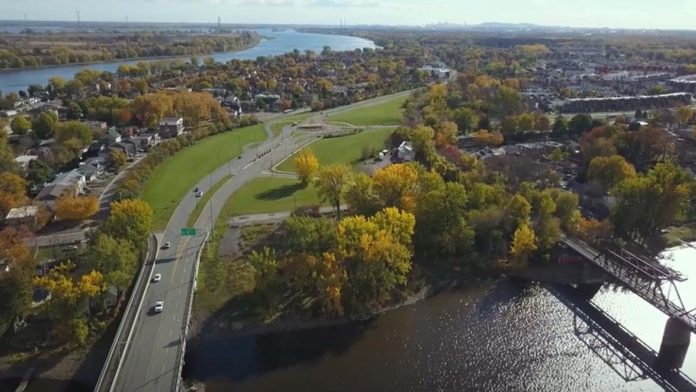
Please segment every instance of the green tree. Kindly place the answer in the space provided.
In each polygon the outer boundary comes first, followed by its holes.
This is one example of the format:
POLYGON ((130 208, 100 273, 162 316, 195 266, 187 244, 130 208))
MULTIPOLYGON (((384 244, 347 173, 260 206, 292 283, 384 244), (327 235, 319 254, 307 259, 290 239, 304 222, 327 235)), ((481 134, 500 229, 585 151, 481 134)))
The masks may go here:
POLYGON ((620 155, 613 155, 608 157, 599 156, 595 158, 590 162, 587 173, 587 178, 599 182, 606 191, 610 189, 619 183, 627 179, 636 177, 636 169, 620 155))
POLYGON ((344 199, 346 203, 352 211, 360 215, 370 216, 377 212, 380 208, 380 201, 373 188, 373 182, 371 177, 364 173, 358 173, 354 175, 353 182, 345 192, 344 199))
POLYGON ((10 124, 11 130, 12 128, 13 133, 20 135, 25 135, 31 128, 32 124, 28 117, 23 115, 18 115, 13 118, 10 124))
POLYGON ((568 131, 568 125, 566 120, 564 116, 560 114, 555 118, 555 120, 552 127, 553 132, 557 134, 566 134, 568 131))
POLYGON ((32 123, 32 127, 35 134, 40 140, 50 139, 55 131, 58 125, 59 121, 58 116, 54 112, 50 111, 40 114, 32 123))
POLYGON ((114 238, 106 234, 101 233, 97 236, 90 246, 88 257, 91 267, 103 273, 106 282, 117 287, 121 293, 128 288, 137 270, 138 264, 138 257, 135 252, 131 243, 126 240, 114 238))
POLYGON ((283 247, 291 253, 299 254, 304 252, 319 255, 335 248, 337 239, 334 224, 330 219, 307 217, 293 215, 282 223, 282 227, 284 234, 283 247))
POLYGON ((116 149, 111 151, 109 155, 109 160, 112 166, 113 167, 117 170, 119 170, 124 167, 127 162, 127 157, 124 151, 123 151, 119 149, 116 149))
POLYGON ((587 114, 579 114, 573 117, 572 117, 568 125, 568 130, 571 135, 579 136, 586 132, 591 130, 592 126, 592 117, 587 114))

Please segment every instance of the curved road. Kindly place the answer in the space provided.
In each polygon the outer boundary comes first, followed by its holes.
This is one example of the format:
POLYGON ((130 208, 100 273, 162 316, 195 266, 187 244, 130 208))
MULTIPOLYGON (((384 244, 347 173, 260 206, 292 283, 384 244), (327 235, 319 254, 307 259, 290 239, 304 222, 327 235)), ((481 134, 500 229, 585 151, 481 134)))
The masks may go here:
MULTIPOLYGON (((274 139, 270 127, 266 127, 269 139, 257 147, 248 149, 239 158, 226 163, 194 185, 204 192, 228 174, 234 175, 209 200, 195 224, 199 234, 192 237, 180 237, 180 231, 195 208, 197 201, 192 189, 180 203, 174 212, 164 232, 157 234, 160 244, 171 242, 171 248, 159 250, 153 274, 162 274, 161 282, 150 282, 144 294, 143 307, 135 323, 132 339, 126 350, 125 359, 113 385, 113 391, 174 391, 179 380, 180 361, 185 343, 186 322, 189 310, 189 295, 195 288, 194 270, 199 253, 205 242, 205 233, 213 226, 229 197, 241 187, 296 151, 321 135, 301 133, 292 135, 292 129, 288 127, 274 139), (155 314, 152 309, 157 301, 164 301, 164 312, 155 314)), ((352 109, 361 106, 373 105, 400 95, 410 94, 411 90, 390 96, 381 97, 345 107, 324 111, 324 115, 352 109)))

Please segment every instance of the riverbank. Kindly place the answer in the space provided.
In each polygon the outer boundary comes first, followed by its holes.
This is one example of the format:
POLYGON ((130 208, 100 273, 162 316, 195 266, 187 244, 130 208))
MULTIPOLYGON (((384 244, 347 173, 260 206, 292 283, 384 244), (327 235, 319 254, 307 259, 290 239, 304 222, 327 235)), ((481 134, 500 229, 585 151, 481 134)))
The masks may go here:
POLYGON ((80 67, 93 65, 110 64, 116 62, 130 63, 138 61, 152 61, 163 60, 188 59, 192 57, 205 56, 213 56, 228 53, 235 53, 250 49, 255 47, 266 40, 273 39, 273 37, 267 37, 252 31, 251 36, 252 40, 244 45, 233 50, 194 53, 179 55, 152 56, 120 57, 95 61, 86 61, 70 62, 62 64, 49 64, 33 66, 28 66, 5 68, 0 68, 0 74, 15 72, 49 70, 54 68, 71 67, 80 67))
POLYGON ((143 61, 147 62, 161 60, 173 60, 178 59, 187 60, 192 57, 203 56, 213 56, 223 54, 231 54, 251 49, 265 41, 273 39, 273 37, 269 37, 253 32, 253 41, 234 50, 195 53, 183 55, 147 56, 119 58, 115 57, 111 59, 107 59, 98 61, 76 62, 72 62, 61 64, 54 64, 35 66, 27 66, 12 68, 0 68, 0 74, 15 72, 48 70, 56 68, 69 67, 80 67, 93 65, 110 64, 116 62, 121 62, 125 63, 130 62, 143 61))

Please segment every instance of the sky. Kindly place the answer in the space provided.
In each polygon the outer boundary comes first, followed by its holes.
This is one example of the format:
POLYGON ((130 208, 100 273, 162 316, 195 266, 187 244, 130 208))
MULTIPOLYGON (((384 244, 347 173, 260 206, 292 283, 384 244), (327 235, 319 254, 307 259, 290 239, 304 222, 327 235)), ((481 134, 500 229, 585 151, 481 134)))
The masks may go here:
POLYGON ((28 20, 75 20, 78 10, 83 21, 123 21, 128 17, 129 21, 215 23, 219 15, 223 23, 324 24, 339 24, 342 18, 347 24, 418 25, 437 23, 473 24, 488 22, 530 23, 555 26, 672 29, 696 29, 696 0, 455 0, 0 0, 0 20, 24 19, 26 13, 28 20))

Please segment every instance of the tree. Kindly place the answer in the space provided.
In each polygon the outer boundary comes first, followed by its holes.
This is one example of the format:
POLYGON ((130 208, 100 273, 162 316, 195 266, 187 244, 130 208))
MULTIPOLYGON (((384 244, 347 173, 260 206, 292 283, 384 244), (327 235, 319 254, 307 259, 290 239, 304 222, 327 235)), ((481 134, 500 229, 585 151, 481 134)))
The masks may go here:
POLYGON ((474 140, 478 146, 482 146, 493 147, 497 147, 503 144, 504 140, 503 136, 500 132, 496 131, 490 132, 484 129, 485 130, 480 130, 474 134, 474 140))
POLYGON ((519 266, 523 266, 526 265, 530 255, 537 249, 535 231, 527 224, 521 224, 514 233, 510 251, 511 255, 519 266))
POLYGON ((518 227, 524 224, 530 220, 532 208, 530 203, 528 201, 523 195, 519 194, 515 194, 510 200, 506 208, 507 213, 511 220, 514 225, 518 227))
POLYGON ((25 205, 28 201, 26 194, 26 182, 22 177, 10 172, 0 173, 0 215, 5 216, 11 209, 25 205))
POLYGON ((153 213, 152 209, 146 202, 135 199, 124 199, 112 203, 110 213, 104 225, 104 231, 115 238, 127 240, 132 243, 137 250, 141 250, 145 247, 153 225, 153 213))
POLYGON ((75 140, 79 142, 80 146, 88 145, 92 141, 93 135, 91 130, 88 125, 79 121, 67 121, 59 124, 59 125, 55 131, 55 136, 58 142, 65 143, 71 140, 75 140))
POLYGON ((426 155, 426 151, 429 151, 433 149, 433 138, 435 137, 435 133, 434 129, 428 126, 421 126, 423 125, 417 127, 410 132, 410 138, 414 148, 414 151, 422 156, 426 155))
POLYGON ((549 159, 552 161, 557 163, 561 161, 567 157, 567 153, 565 153, 559 148, 555 148, 549 155, 549 159))
POLYGON ((117 287, 121 291, 127 290, 137 270, 138 264, 138 257, 133 248, 132 244, 126 240, 114 238, 106 234, 101 233, 95 239, 90 246, 88 253, 88 259, 91 265, 94 269, 102 272, 106 282, 117 287))
POLYGON ((11 130, 12 128, 13 133, 20 135, 24 135, 30 130, 32 126, 31 122, 27 116, 21 115, 16 115, 10 124, 11 130))
POLYGON ((588 131, 592 128, 592 117, 587 114, 579 114, 573 117, 572 117, 568 125, 568 130, 571 135, 579 136, 588 131))
POLYGON ((327 218, 320 218, 306 217, 293 215, 282 223, 282 228, 284 233, 283 246, 287 251, 295 254, 308 253, 319 255, 335 248, 336 242, 336 233, 333 222, 327 218))
POLYGON ((268 299, 272 298, 272 294, 276 291, 280 283, 280 277, 278 273, 279 263, 274 250, 267 247, 265 247, 260 251, 252 251, 248 258, 248 261, 255 271, 255 286, 257 291, 263 294, 268 299))
POLYGON ((419 177, 418 172, 414 166, 406 164, 394 164, 381 169, 377 170, 373 177, 373 188, 384 206, 389 207, 398 207, 407 211, 415 211, 416 193, 419 177))
POLYGON ((568 125, 566 120, 564 116, 560 114, 555 118, 555 120, 552 127, 553 132, 557 134, 566 134, 568 131, 568 125))
POLYGON ((99 210, 99 202, 97 197, 93 196, 76 196, 69 194, 65 194, 57 199, 55 205, 55 214, 57 218, 62 220, 81 221, 89 218, 96 214, 99 210))
POLYGON ((693 110, 690 107, 686 106, 682 106, 677 109, 676 114, 678 121, 681 126, 685 126, 693 116, 694 114, 693 110))
POLYGON ((454 120, 457 126, 459 131, 466 133, 473 130, 477 127, 479 120, 479 116, 472 110, 468 108, 463 107, 456 110, 454 116, 454 120))
POLYGON ((0 260, 4 260, 9 270, 0 274, 0 298, 4 299, 0 303, 0 322, 7 322, 16 317, 22 318, 31 305, 31 298, 33 290, 32 279, 35 274, 35 266, 26 243, 27 238, 30 238, 30 234, 24 230, 19 230, 9 227, 0 231, 0 260))
POLYGON ((115 149, 110 152, 109 156, 109 160, 111 164, 116 170, 120 170, 127 162, 127 157, 124 151, 120 149, 115 149))
POLYGON ((295 167, 297 171, 301 181, 302 185, 305 186, 310 182, 316 173, 319 168, 319 161, 311 151, 306 148, 298 153, 294 160, 295 167))
POLYGON ((443 121, 439 126, 436 135, 436 143, 438 147, 441 147, 449 145, 456 145, 457 139, 456 139, 458 132, 457 125, 450 121, 443 121))
POLYGON ((337 219, 340 219, 340 210, 344 195, 352 181, 352 173, 350 169, 347 165, 336 164, 325 166, 319 170, 315 184, 318 194, 322 200, 330 203, 336 209, 337 219))
POLYGON ((32 123, 32 128, 36 136, 41 140, 50 139, 55 131, 58 125, 59 121, 58 116, 54 112, 50 111, 40 114, 32 123))
POLYGON ((590 162, 587 173, 588 179, 596 181, 600 183, 605 191, 610 189, 619 183, 627 179, 636 177, 636 169, 620 155, 613 155, 608 157, 599 156, 595 158, 590 162))
POLYGON ((373 179, 366 174, 361 172, 354 175, 352 183, 346 191, 344 195, 344 200, 353 212, 361 215, 370 216, 377 212, 380 208, 380 201, 373 188, 373 179))

